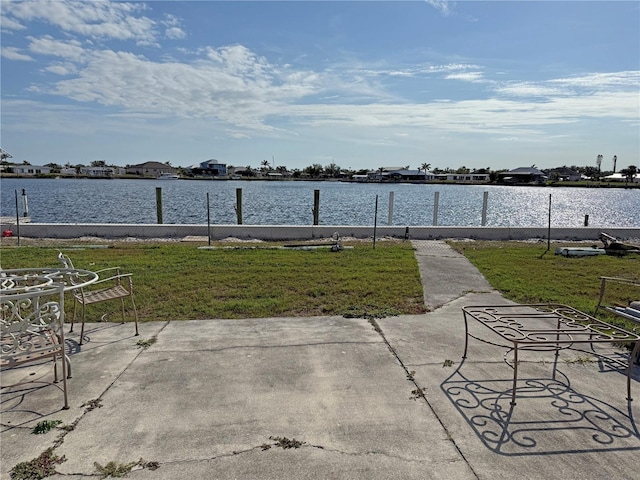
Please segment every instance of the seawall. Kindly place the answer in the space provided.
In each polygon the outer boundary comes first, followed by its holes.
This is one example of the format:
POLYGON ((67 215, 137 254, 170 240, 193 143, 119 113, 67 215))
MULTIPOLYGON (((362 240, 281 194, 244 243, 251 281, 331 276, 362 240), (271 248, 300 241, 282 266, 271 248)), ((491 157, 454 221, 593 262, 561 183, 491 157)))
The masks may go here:
MULTIPOLYGON (((241 239, 252 239, 282 241, 330 238, 337 231, 341 237, 370 238, 374 235, 374 226, 322 225, 315 226, 295 225, 211 225, 209 229, 206 224, 68 224, 20 223, 20 237, 39 238, 70 239, 84 237, 93 237, 115 239, 119 238, 162 239, 181 239, 189 236, 206 237, 210 234, 212 240, 219 240, 231 237, 241 239)), ((584 241, 599 241, 599 233, 604 232, 621 240, 640 239, 640 228, 592 227, 566 227, 550 228, 550 236, 547 227, 412 226, 379 226, 376 230, 376 237, 412 238, 421 240, 466 238, 481 240, 517 240, 540 239, 584 241)), ((0 225, 1 231, 10 230, 17 236, 17 227, 14 222, 0 225)))

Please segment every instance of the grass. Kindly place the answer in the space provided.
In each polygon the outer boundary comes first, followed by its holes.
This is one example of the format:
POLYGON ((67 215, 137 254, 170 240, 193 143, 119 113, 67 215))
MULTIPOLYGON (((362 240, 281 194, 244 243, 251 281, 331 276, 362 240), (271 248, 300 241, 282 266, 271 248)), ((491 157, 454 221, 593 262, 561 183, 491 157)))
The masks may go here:
MULTIPOLYGON (((535 244, 523 242, 497 242, 487 241, 465 242, 453 241, 449 243, 453 248, 462 253, 476 266, 494 288, 498 290, 507 298, 519 303, 559 303, 568 305, 588 313, 593 313, 598 300, 601 276, 624 277, 638 280, 640 276, 640 256, 634 255, 623 257, 604 255, 585 257, 565 257, 554 254, 555 246, 548 252, 545 244, 535 244)), ((619 287, 608 292, 606 301, 610 303, 628 304, 630 299, 636 299, 639 294, 630 287, 619 287)), ((608 321, 630 328, 638 328, 637 324, 615 317, 609 317, 608 321)), ((562 246, 570 246, 566 241, 562 246)))
MULTIPOLYGON (((268 244, 246 248, 235 243, 232 247, 200 251, 195 245, 176 242, 141 243, 129 242, 111 242, 108 248, 72 249, 65 243, 21 246, 3 246, 0 250, 2 266, 8 268, 56 266, 58 249, 68 253, 77 267, 94 270, 119 265, 123 271, 133 273, 136 300, 142 321, 220 318, 253 318, 282 316, 346 315, 373 319, 391 315, 424 313, 425 309, 419 273, 411 244, 403 241, 378 242, 375 250, 366 242, 352 242, 354 248, 335 253, 325 249, 303 251, 266 248, 268 244)), ((450 245, 465 255, 482 273, 494 288, 510 299, 520 303, 563 303, 588 313, 593 313, 597 301, 601 275, 639 279, 640 256, 615 257, 606 255, 572 258, 554 255, 555 245, 546 253, 546 243, 470 241, 450 241, 450 245)), ((118 303, 96 305, 88 313, 88 319, 98 320, 107 308, 113 312, 109 319, 118 320, 118 303)), ((625 304, 638 293, 627 287, 612 290, 607 301, 625 304)), ((616 317, 611 322, 631 328, 638 327, 616 317)))
MULTIPOLYGON (((369 243, 356 242, 352 248, 337 253, 322 249, 305 251, 262 248, 240 248, 200 250, 193 244, 177 243, 112 243, 109 248, 71 249, 62 245, 4 247, 0 250, 3 268, 19 268, 57 266, 57 254, 59 250, 70 255, 76 267, 93 270, 119 265, 123 272, 133 273, 136 304, 142 321, 220 318, 254 318, 280 316, 342 315, 354 312, 389 312, 415 314, 425 312, 419 272, 410 242, 377 242, 375 251, 369 243)), ((118 301, 91 306, 87 319, 99 320, 106 308, 113 312, 109 319, 118 320, 118 301)))

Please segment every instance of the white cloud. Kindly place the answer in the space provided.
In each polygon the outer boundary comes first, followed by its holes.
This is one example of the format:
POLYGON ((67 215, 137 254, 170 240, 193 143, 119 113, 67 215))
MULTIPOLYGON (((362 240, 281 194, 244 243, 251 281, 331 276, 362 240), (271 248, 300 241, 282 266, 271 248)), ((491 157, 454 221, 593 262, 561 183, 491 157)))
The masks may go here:
POLYGON ((3 31, 12 30, 25 30, 26 27, 16 20, 1 14, 0 19, 0 25, 3 31))
POLYGON ((483 74, 480 72, 461 72, 459 73, 454 73, 446 75, 445 79, 454 80, 458 80, 470 82, 475 83, 481 83, 487 81, 483 78, 483 74))
POLYGON ((567 93, 567 91, 563 89, 541 85, 531 84, 533 83, 524 82, 526 83, 520 83, 500 86, 495 89, 497 93, 509 96, 524 97, 544 97, 562 95, 567 93))
POLYGON ((606 92, 610 91, 631 89, 637 92, 640 85, 640 71, 625 71, 621 72, 597 73, 579 76, 555 79, 536 83, 532 82, 513 82, 495 87, 495 91, 500 94, 518 97, 551 97, 567 95, 577 95, 581 93, 606 92))
POLYGON ((1 56, 10 60, 23 61, 33 61, 34 59, 27 54, 21 53, 20 49, 13 47, 3 47, 0 51, 1 56))
POLYGON ((35 54, 53 56, 65 58, 70 61, 83 61, 88 56, 80 42, 76 40, 63 41, 57 40, 49 36, 45 36, 40 38, 28 37, 29 41, 29 51, 35 54))
POLYGON ((110 38, 122 40, 134 40, 141 44, 156 44, 157 31, 156 22, 147 17, 139 15, 146 7, 141 3, 111 2, 105 0, 83 1, 41 0, 34 1, 28 0, 20 2, 7 2, 4 6, 5 14, 11 22, 28 21, 38 20, 55 26, 66 32, 94 38, 110 38))
POLYGON ((452 11, 450 8, 453 2, 446 0, 425 0, 426 3, 432 6, 439 11, 445 16, 451 15, 452 11))
POLYGON ((170 27, 165 30, 165 36, 170 39, 176 40, 178 39, 182 39, 186 37, 186 33, 181 29, 178 27, 170 27))
POLYGON ((622 72, 596 73, 586 75, 550 80, 548 83, 574 87, 600 89, 615 86, 623 86, 633 87, 637 90, 640 85, 640 71, 624 71, 622 72))
POLYGON ((77 69, 76 69, 75 65, 68 63, 61 63, 57 64, 51 65, 45 68, 44 70, 57 75, 64 76, 71 75, 77 73, 77 69))

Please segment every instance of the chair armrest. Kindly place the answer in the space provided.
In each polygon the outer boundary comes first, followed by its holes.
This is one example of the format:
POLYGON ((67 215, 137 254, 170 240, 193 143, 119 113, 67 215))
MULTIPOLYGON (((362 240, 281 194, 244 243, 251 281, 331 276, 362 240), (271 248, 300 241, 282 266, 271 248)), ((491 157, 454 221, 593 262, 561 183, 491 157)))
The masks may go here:
POLYGON ((640 282, 634 279, 618 277, 613 277, 601 276, 601 282, 598 301, 595 310, 596 312, 601 308, 608 310, 607 306, 603 306, 603 300, 605 299, 605 295, 607 287, 607 283, 612 283, 622 285, 627 285, 640 288, 640 282))
POLYGON ((107 282, 111 281, 115 281, 119 283, 121 279, 128 278, 131 283, 132 275, 133 274, 130 273, 126 274, 120 274, 116 275, 106 278, 99 279, 99 280, 91 284, 90 286, 98 285, 107 282))
POLYGON ((111 267, 102 269, 95 271, 94 272, 94 273, 99 274, 103 272, 112 271, 112 270, 117 271, 121 270, 120 269, 119 265, 118 267, 111 267))

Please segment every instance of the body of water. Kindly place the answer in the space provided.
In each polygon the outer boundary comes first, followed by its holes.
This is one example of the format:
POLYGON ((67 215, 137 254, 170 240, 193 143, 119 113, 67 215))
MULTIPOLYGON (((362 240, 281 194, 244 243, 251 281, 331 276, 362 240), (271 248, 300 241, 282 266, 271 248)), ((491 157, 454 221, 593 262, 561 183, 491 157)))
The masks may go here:
POLYGON ((124 223, 157 224, 156 187, 162 188, 163 224, 207 224, 207 195, 208 193, 211 224, 236 224, 236 189, 241 187, 243 200, 243 223, 247 225, 313 225, 314 190, 320 190, 319 224, 324 225, 374 225, 376 195, 378 199, 378 225, 388 225, 390 191, 394 196, 392 224, 399 226, 433 226, 435 193, 438 192, 437 226, 481 226, 484 193, 488 192, 486 226, 539 227, 548 225, 549 199, 551 194, 551 224, 555 227, 576 227, 584 225, 585 215, 589 215, 589 225, 596 227, 640 227, 640 189, 604 188, 530 187, 467 185, 402 184, 285 181, 135 180, 69 179, 34 179, 2 178, 0 182, 0 216, 16 217, 15 192, 18 192, 19 215, 22 215, 21 189, 26 190, 31 221, 39 223, 124 223))

